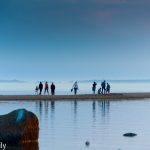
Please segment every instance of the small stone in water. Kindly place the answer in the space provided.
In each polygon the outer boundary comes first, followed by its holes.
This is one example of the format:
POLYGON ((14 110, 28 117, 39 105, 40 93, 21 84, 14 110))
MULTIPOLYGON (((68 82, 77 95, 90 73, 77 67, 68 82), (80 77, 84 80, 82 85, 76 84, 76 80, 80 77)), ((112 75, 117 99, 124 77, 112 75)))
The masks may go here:
POLYGON ((85 143, 86 146, 89 146, 90 144, 89 140, 88 142, 87 140, 85 143))

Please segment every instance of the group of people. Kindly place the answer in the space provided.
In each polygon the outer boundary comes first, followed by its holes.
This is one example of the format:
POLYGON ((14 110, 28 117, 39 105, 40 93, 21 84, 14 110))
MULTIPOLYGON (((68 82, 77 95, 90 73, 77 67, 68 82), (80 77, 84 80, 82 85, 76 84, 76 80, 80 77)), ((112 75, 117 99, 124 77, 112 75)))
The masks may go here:
MULTIPOLYGON (((105 80, 101 83, 101 87, 97 90, 97 94, 109 94, 110 92, 110 85, 108 82, 107 84, 105 80)), ((39 85, 36 86, 35 90, 35 94, 39 94, 40 95, 42 94, 43 86, 42 82, 40 82, 39 85)), ((77 80, 73 85, 71 89, 71 93, 72 92, 74 91, 75 96, 76 95, 78 90, 79 90, 77 80)), ((46 92, 49 96, 49 86, 47 81, 46 80, 44 90, 44 94, 46 94, 46 92)), ((55 86, 53 82, 52 83, 50 87, 51 91, 51 95, 55 95, 55 86)), ((96 92, 96 88, 97 84, 95 81, 92 86, 92 89, 94 95, 96 92)))
POLYGON ((107 85, 105 79, 101 84, 101 86, 98 90, 98 94, 109 94, 110 92, 110 84, 108 82, 107 85))
MULTIPOLYGON (((108 82, 107 85, 105 80, 101 83, 101 87, 98 89, 97 94, 109 94, 110 92, 110 85, 108 82)), ((94 81, 92 88, 93 94, 95 94, 96 90, 97 83, 95 82, 94 81)))
MULTIPOLYGON (((35 94, 36 94, 39 95, 37 94, 41 95, 43 90, 43 85, 41 81, 39 84, 39 85, 36 86, 35 90, 35 94)), ((46 80, 44 90, 44 94, 46 94, 46 92, 49 96, 49 86, 47 81, 46 80)), ((55 86, 53 82, 52 83, 50 87, 51 91, 51 95, 55 95, 55 86)))
MULTIPOLYGON (((109 94, 110 92, 110 85, 108 82, 107 85, 105 80, 101 83, 101 87, 98 89, 97 94, 109 94)), ((77 90, 79 90, 78 86, 77 81, 73 84, 72 90, 71 88, 71 92, 74 91, 75 96, 77 94, 77 90)), ((95 81, 92 86, 93 95, 94 94, 96 93, 96 88, 97 84, 95 81)))

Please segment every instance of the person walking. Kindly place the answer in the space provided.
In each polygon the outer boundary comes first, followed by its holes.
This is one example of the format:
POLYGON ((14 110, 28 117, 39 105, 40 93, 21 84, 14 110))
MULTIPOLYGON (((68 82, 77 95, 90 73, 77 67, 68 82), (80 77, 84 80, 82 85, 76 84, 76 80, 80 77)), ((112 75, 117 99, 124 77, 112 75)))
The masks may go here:
POLYGON ((74 93, 76 96, 78 88, 77 80, 73 85, 72 90, 74 90, 74 93))
POLYGON ((46 91, 49 96, 49 88, 47 80, 45 83, 45 89, 44 94, 46 94, 46 91))
POLYGON ((52 81, 51 88, 51 95, 55 95, 55 86, 53 82, 52 81))
POLYGON ((40 82, 39 87, 40 92, 39 95, 41 95, 42 94, 43 86, 42 82, 40 82))
POLYGON ((94 81, 92 88, 93 94, 95 94, 96 88, 97 83, 95 82, 94 81))

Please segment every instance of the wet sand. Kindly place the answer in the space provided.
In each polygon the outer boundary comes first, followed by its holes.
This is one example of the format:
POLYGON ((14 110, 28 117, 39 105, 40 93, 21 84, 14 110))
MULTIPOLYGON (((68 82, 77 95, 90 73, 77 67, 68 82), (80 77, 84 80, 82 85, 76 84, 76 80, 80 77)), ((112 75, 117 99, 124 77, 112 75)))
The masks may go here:
POLYGON ((141 99, 150 98, 150 93, 110 93, 112 94, 100 95, 88 94, 72 95, 52 95, 54 96, 50 95, 0 95, 0 99, 1 101, 8 100, 19 100, 17 101, 26 100, 32 100, 30 101, 37 100, 60 100, 58 101, 64 100, 62 101, 67 100, 65 101, 70 100, 101 100, 99 101, 106 100, 125 100, 132 99, 130 100, 137 99, 141 99))

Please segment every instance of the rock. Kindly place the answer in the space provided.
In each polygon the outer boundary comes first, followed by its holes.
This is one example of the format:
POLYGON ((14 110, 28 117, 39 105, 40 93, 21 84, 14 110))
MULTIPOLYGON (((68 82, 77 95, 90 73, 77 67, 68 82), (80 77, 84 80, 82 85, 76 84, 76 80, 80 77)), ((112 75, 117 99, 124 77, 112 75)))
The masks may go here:
POLYGON ((13 111, 5 115, 0 115, 0 141, 2 141, 4 143, 20 144, 23 143, 37 142, 38 141, 39 133, 39 124, 38 119, 35 114, 34 114, 31 112, 24 109, 20 109, 13 111))
POLYGON ((126 133, 124 134, 122 135, 124 136, 129 137, 133 137, 138 135, 134 133, 126 133))
POLYGON ((11 145, 13 144, 7 144, 6 149, 4 150, 39 150, 39 147, 38 142, 33 142, 35 143, 24 143, 17 145, 13 145, 15 144, 11 145))
POLYGON ((88 142, 87 140, 85 143, 86 146, 89 146, 90 144, 89 140, 88 142))

